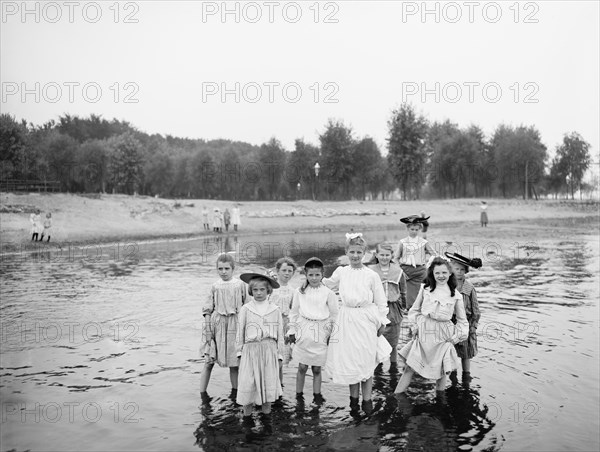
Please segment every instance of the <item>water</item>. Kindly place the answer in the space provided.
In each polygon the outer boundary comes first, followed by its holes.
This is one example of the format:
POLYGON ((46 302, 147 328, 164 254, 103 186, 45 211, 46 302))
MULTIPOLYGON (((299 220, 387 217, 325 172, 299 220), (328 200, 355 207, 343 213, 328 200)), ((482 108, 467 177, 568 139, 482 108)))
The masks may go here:
MULTIPOLYGON (((472 362, 473 381, 450 385, 444 397, 435 397, 434 382, 415 378, 408 392, 410 403, 399 403, 390 396, 400 376, 386 365, 374 378, 375 413, 352 418, 348 406, 348 388, 323 381, 324 406, 317 407, 308 396, 303 405, 295 400, 295 362, 284 369, 284 402, 274 410, 271 426, 256 416, 254 426, 242 427, 240 411, 229 398, 230 387, 228 370, 215 367, 208 391, 213 401, 202 407, 197 387, 203 365, 199 354, 201 319, 200 302, 217 276, 214 265, 217 250, 231 251, 241 260, 235 274, 257 266, 271 266, 285 248, 300 262, 315 254, 326 262, 329 275, 343 253, 340 234, 280 235, 131 244, 117 244, 92 250, 47 248, 1 257, 1 352, 2 450, 280 450, 296 448, 331 450, 599 450, 598 306, 600 253, 597 235, 544 234, 545 239, 533 239, 539 231, 520 227, 513 230, 472 232, 458 228, 444 230, 444 240, 434 239, 436 247, 483 257, 484 267, 468 274, 479 293, 482 316, 479 331, 479 354, 472 362)), ((369 242, 400 239, 403 232, 378 231, 369 234, 369 242)), ((307 378, 305 394, 311 394, 311 376, 307 378)))

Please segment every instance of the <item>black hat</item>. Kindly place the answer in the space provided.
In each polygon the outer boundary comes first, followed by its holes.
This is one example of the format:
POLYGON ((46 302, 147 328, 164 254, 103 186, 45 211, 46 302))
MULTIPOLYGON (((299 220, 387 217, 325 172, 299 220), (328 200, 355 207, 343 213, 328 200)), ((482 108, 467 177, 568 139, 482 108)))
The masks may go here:
POLYGON ((450 259, 463 265, 477 269, 481 267, 482 263, 481 259, 477 258, 470 259, 461 255, 457 253, 452 253, 444 252, 445 256, 450 259))
POLYGON ((304 267, 308 266, 311 263, 317 263, 320 265, 318 266, 324 267, 324 264, 322 260, 317 257, 311 257, 304 263, 304 267))
POLYGON ((248 284, 253 278, 261 278, 265 280, 270 284, 272 288, 276 289, 280 287, 279 283, 273 279, 273 278, 268 275, 264 273, 250 272, 246 273, 244 273, 240 275, 240 279, 244 282, 248 284))
POLYGON ((407 224, 413 224, 422 223, 429 219, 431 217, 422 217, 419 215, 411 215, 400 219, 401 222, 407 224))

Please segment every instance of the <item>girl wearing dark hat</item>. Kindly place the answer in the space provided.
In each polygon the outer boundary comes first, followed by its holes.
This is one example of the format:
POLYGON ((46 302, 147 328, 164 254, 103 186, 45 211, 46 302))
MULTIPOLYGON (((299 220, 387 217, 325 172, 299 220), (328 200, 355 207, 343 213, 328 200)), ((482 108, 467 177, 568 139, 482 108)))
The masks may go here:
POLYGON ((292 308, 290 314, 290 326, 288 334, 290 341, 296 344, 293 351, 294 359, 299 362, 296 380, 296 398, 302 398, 304 389, 306 373, 310 365, 313 376, 313 389, 314 401, 318 404, 324 402, 321 392, 321 385, 322 381, 321 368, 326 364, 328 345, 331 331, 338 314, 338 301, 335 293, 325 286, 322 282, 324 274, 324 263, 319 259, 314 257, 307 260, 304 267, 307 282, 293 293, 292 308))
POLYGON ((401 239, 395 257, 406 276, 407 288, 406 305, 406 309, 410 310, 419 292, 422 283, 426 275, 426 270, 425 266, 429 256, 438 256, 426 239, 425 241, 418 233, 422 231, 423 223, 431 217, 423 217, 419 215, 412 215, 399 220, 406 225, 408 232, 408 237, 401 239))
POLYGON ((240 309, 236 341, 237 355, 240 361, 239 370, 239 383, 236 402, 243 406, 244 421, 250 421, 254 404, 261 406, 262 413, 266 415, 270 414, 272 402, 276 401, 282 394, 282 390, 279 374, 279 363, 282 359, 284 340, 282 315, 279 307, 272 303, 269 303, 268 299, 274 288, 279 288, 279 284, 273 279, 263 273, 245 273, 240 275, 240 279, 248 284, 248 293, 254 298, 240 309))
MULTIPOLYGON (((483 265, 479 258, 469 259, 459 254, 446 252, 445 255, 450 261, 457 283, 457 289, 462 295, 466 314, 469 325, 469 332, 467 340, 457 343, 455 347, 462 364, 462 376, 464 380, 470 379, 470 360, 477 355, 477 334, 476 332, 480 318, 480 312, 475 288, 465 276, 469 271, 469 267, 475 268, 479 268, 483 265)), ((451 378, 455 377, 456 373, 454 372, 451 378)), ((453 318, 453 322, 457 321, 453 318)))

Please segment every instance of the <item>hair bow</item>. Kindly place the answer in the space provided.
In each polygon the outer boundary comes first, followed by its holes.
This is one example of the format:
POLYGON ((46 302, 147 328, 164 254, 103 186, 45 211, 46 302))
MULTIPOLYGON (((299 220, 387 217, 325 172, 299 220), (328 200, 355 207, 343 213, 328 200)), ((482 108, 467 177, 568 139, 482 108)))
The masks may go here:
POLYGON ((361 237, 364 235, 361 233, 347 233, 345 234, 346 240, 349 240, 361 237))

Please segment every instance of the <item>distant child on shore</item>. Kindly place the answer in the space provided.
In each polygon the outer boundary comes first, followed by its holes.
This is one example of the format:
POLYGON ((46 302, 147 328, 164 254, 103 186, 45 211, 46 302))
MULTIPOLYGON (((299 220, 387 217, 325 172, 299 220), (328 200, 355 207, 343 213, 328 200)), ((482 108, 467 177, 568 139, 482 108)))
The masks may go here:
POLYGON ((216 267, 221 280, 213 283, 202 307, 202 311, 204 318, 204 348, 205 364, 200 383, 200 390, 203 402, 210 400, 206 392, 215 361, 222 367, 229 367, 232 390, 232 397, 236 397, 238 385, 238 360, 236 352, 236 337, 239 313, 246 300, 246 286, 241 280, 233 277, 235 262, 231 255, 224 253, 217 257, 216 267))
POLYGON ((310 365, 313 375, 313 394, 315 404, 322 404, 325 400, 321 393, 322 376, 321 371, 326 362, 330 335, 338 314, 338 302, 336 294, 322 283, 324 272, 324 264, 320 259, 313 257, 306 261, 304 267, 306 282, 293 293, 292 309, 290 315, 290 327, 288 335, 291 341, 295 343, 294 358, 299 362, 296 380, 296 399, 302 399, 306 373, 310 365))
POLYGON ((468 326, 462 297, 456 288, 456 280, 449 263, 441 257, 436 257, 431 259, 427 269, 427 275, 425 282, 408 314, 408 321, 413 333, 413 339, 400 350, 400 354, 405 358, 406 364, 405 369, 395 390, 396 393, 404 393, 410 384, 415 372, 424 378, 436 380, 436 388, 439 392, 445 389, 446 381, 446 375, 458 367, 458 359, 454 345, 467 338, 468 326), (450 320, 456 315, 456 325, 450 320))
POLYGON ((43 230, 43 226, 41 223, 40 210, 36 210, 36 211, 30 214, 31 232, 31 241, 38 241, 39 233, 43 230))
POLYGON ((248 284, 248 293, 253 298, 240 309, 236 343, 237 353, 240 364, 240 383, 237 395, 237 403, 243 406, 244 423, 250 421, 254 404, 260 405, 264 415, 269 415, 271 411, 271 404, 282 395, 282 390, 279 375, 279 360, 282 360, 282 350, 284 343, 282 314, 279 308, 268 300, 273 290, 280 287, 274 279, 259 273, 245 273, 240 275, 240 279, 248 284))
POLYGON ((297 265, 293 259, 289 257, 282 257, 276 262, 277 280, 280 286, 278 289, 274 289, 269 301, 280 308, 282 314, 284 333, 284 338, 283 359, 279 371, 280 380, 283 388, 283 365, 289 364, 291 356, 291 346, 286 337, 289 327, 290 317, 289 317, 292 304, 292 299, 294 291, 288 284, 296 271, 297 265))
POLYGON ((209 219, 208 214, 209 216, 208 210, 205 205, 204 207, 203 205, 202 212, 202 216, 203 226, 204 230, 210 230, 209 221, 209 219))
POLYGON ((339 288, 341 300, 336 331, 331 335, 326 366, 326 370, 335 384, 349 384, 351 411, 356 412, 359 406, 359 396, 362 388, 362 408, 368 415, 373 411, 372 392, 374 370, 378 363, 377 354, 379 337, 389 322, 388 317, 387 299, 379 277, 375 272, 363 265, 362 261, 368 244, 361 233, 346 234, 346 255, 349 259, 351 265, 338 267, 331 276, 322 281, 331 289, 339 288))
POLYGON ((399 265, 391 261, 393 254, 393 245, 385 243, 379 243, 376 248, 376 253, 368 267, 379 275, 387 298, 387 304, 389 311, 387 317, 390 322, 382 334, 390 344, 392 348, 390 356, 391 366, 397 366, 397 348, 400 332, 400 326, 402 319, 402 311, 401 306, 405 305, 406 301, 406 278, 402 270, 399 265))
POLYGON ((52 216, 50 212, 48 212, 45 219, 43 223, 43 232, 42 230, 40 241, 43 241, 44 237, 44 235, 47 235, 47 242, 49 242, 51 237, 50 230, 52 226, 52 216))
MULTIPOLYGON (((462 376, 463 380, 469 380, 471 376, 470 369, 470 363, 472 358, 476 356, 478 351, 477 344, 477 327, 481 316, 479 308, 476 290, 472 284, 466 277, 470 267, 477 269, 482 266, 482 261, 478 258, 470 259, 456 253, 445 253, 446 257, 451 260, 451 264, 457 283, 457 290, 461 293, 463 300, 467 319, 469 326, 468 336, 466 340, 458 343, 455 346, 458 356, 461 360, 462 366, 462 376)), ((452 322, 457 323, 454 317, 452 322)))
POLYGON ((481 227, 487 227, 488 221, 487 209, 488 205, 485 201, 481 201, 481 206, 480 204, 481 212, 480 217, 481 227))

